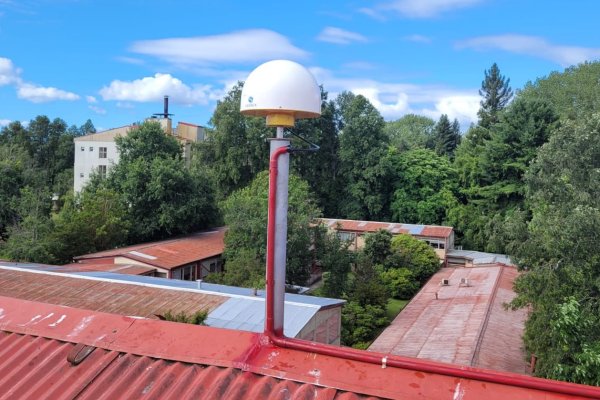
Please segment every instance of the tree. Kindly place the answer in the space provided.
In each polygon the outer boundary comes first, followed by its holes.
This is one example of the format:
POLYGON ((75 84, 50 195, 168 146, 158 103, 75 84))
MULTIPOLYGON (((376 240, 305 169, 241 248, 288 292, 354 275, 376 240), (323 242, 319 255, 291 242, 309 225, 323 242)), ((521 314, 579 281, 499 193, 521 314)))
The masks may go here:
POLYGON ((204 178, 201 171, 191 171, 187 169, 181 155, 181 149, 176 139, 165 134, 157 122, 146 122, 132 130, 128 135, 117 139, 117 146, 120 156, 120 162, 112 168, 106 180, 92 179, 87 189, 95 193, 97 187, 106 187, 119 194, 128 208, 128 218, 131 226, 128 243, 160 239, 209 227, 216 219, 216 208, 213 191, 210 180, 204 178))
POLYGON ((501 75, 498 67, 495 62, 489 70, 484 71, 485 77, 481 85, 479 93, 483 98, 480 103, 481 107, 478 112, 479 120, 479 125, 485 128, 488 128, 498 121, 498 113, 509 103, 513 96, 512 90, 510 86, 510 80, 501 75))
POLYGON ((440 157, 430 150, 426 149, 417 149, 401 153, 391 152, 390 154, 392 169, 396 178, 392 188, 394 188, 391 206, 392 220, 405 223, 440 224, 446 219, 447 211, 457 204, 456 196, 458 191, 456 172, 446 157, 440 157))
POLYGON ((388 322, 385 313, 385 309, 377 305, 362 305, 354 301, 350 301, 343 306, 342 313, 342 320, 341 341, 343 345, 362 349, 366 349, 370 345, 370 341, 374 339, 375 334, 381 330, 388 322))
POLYGON ((471 147, 468 154, 461 151, 459 160, 463 166, 472 167, 470 171, 459 171, 459 176, 468 174, 468 186, 462 188, 463 203, 450 211, 448 220, 463 236, 463 245, 473 249, 502 253, 506 251, 505 239, 508 232, 503 225, 513 223, 513 216, 521 218, 523 212, 527 212, 524 196, 524 188, 523 178, 538 150, 551 136, 558 123, 558 116, 548 104, 542 101, 518 98, 501 113, 499 121, 488 130, 489 139, 485 139, 471 147), (472 162, 470 166, 465 161, 472 162))
POLYGON ((574 119, 588 118, 590 114, 597 112, 600 108, 600 61, 585 62, 576 66, 572 66, 561 72, 556 71, 545 77, 540 78, 533 82, 528 82, 518 96, 524 99, 543 101, 549 104, 562 119, 574 119))
POLYGON ((433 136, 435 121, 428 117, 412 114, 408 114, 397 120, 385 123, 384 132, 388 137, 390 143, 400 151, 412 150, 418 148, 434 148, 434 136, 433 136))
POLYGON ((600 321, 598 317, 600 313, 600 257, 596 247, 600 237, 597 226, 600 222, 600 114, 595 114, 586 119, 565 121, 541 149, 526 175, 526 188, 527 202, 531 204, 532 217, 527 226, 528 236, 516 249, 516 260, 525 273, 518 278, 515 285, 517 296, 512 303, 513 307, 528 307, 531 311, 526 327, 524 338, 527 350, 537 356, 536 375, 594 385, 598 385, 600 381, 600 321))
POLYGON ((26 150, 15 144, 0 144, 0 240, 5 237, 7 227, 16 224, 19 219, 18 203, 21 194, 20 189, 32 183, 30 178, 33 173, 34 175, 32 162, 26 150))
MULTIPOLYGON (((288 129, 290 133, 304 138, 320 147, 318 151, 309 153, 300 153, 290 159, 290 169, 297 174, 308 183, 311 191, 315 196, 317 203, 325 215, 332 217, 338 216, 339 194, 341 190, 339 172, 340 167, 339 152, 339 141, 336 121, 338 117, 338 112, 333 101, 327 101, 327 93, 321 87, 322 104, 320 117, 315 119, 303 119, 296 121, 295 127, 288 129)), ((293 143, 293 145, 306 147, 305 143, 293 143)))
MULTIPOLYGON (((233 266, 243 264, 246 260, 250 265, 261 265, 263 277, 266 260, 266 232, 268 209, 268 175, 266 171, 258 174, 248 187, 236 191, 229 196, 221 205, 224 220, 229 229, 225 236, 225 248, 224 253, 226 274, 237 274, 233 266)), ((291 173, 289 182, 287 259, 286 282, 290 284, 304 284, 309 277, 311 265, 313 261, 313 255, 309 248, 311 247, 314 227, 310 223, 321 214, 310 192, 307 183, 291 173)), ((239 286, 253 286, 253 282, 239 279, 239 286)))
POLYGON ((454 157, 454 153, 461 141, 460 126, 456 118, 451 124, 446 114, 442 114, 438 122, 434 128, 434 147, 437 154, 447 156, 452 160, 454 157))
POLYGON ((426 242, 417 239, 408 234, 401 234, 395 236, 392 240, 392 250, 394 258, 395 267, 405 267, 409 269, 421 286, 425 284, 428 279, 440 269, 440 261, 435 252, 426 242))
POLYGON ((413 273, 410 269, 403 267, 399 268, 392 268, 382 271, 381 278, 388 288, 392 297, 399 299, 409 300, 420 288, 419 282, 415 278, 413 273))
POLYGON ((374 265, 384 265, 387 258, 391 253, 391 244, 392 236, 389 231, 381 229, 375 232, 367 234, 365 237, 365 243, 363 251, 368 260, 374 265))
POLYGON ((60 263, 70 263, 74 256, 89 253, 105 250, 124 245, 128 236, 129 222, 127 216, 127 207, 117 193, 107 188, 99 188, 96 192, 84 191, 75 196, 71 195, 67 197, 64 205, 54 219, 54 228, 49 237, 54 246, 50 251, 54 260, 60 263))
POLYGON ((339 206, 341 215, 347 218, 377 220, 385 219, 388 213, 389 205, 389 172, 385 163, 384 156, 386 152, 386 137, 383 132, 384 120, 374 106, 362 95, 357 96, 348 92, 343 92, 336 100, 340 114, 340 160, 342 164, 340 172, 344 187, 339 206))
POLYGON ((315 246, 317 254, 316 258, 323 271, 323 279, 322 294, 327 297, 340 298, 346 296, 348 288, 349 275, 355 254, 349 250, 350 242, 340 239, 336 232, 327 232, 327 227, 323 227, 315 231, 315 246))
POLYGON ((8 238, 2 246, 2 251, 6 257, 11 260, 23 262, 34 262, 47 263, 52 261, 50 254, 51 245, 48 241, 47 238, 52 229, 52 222, 49 217, 50 211, 50 201, 51 196, 49 191, 36 188, 35 190, 30 187, 21 188, 18 210, 20 218, 18 222, 8 228, 8 238))
POLYGON ((273 129, 266 127, 264 118, 251 118, 243 116, 240 112, 240 101, 243 82, 238 82, 217 105, 210 122, 213 127, 208 133, 208 142, 201 145, 195 146, 196 157, 200 159, 199 164, 213 176, 217 191, 217 200, 223 200, 234 191, 247 186, 258 173, 268 168, 268 147, 267 138, 274 136, 273 129))

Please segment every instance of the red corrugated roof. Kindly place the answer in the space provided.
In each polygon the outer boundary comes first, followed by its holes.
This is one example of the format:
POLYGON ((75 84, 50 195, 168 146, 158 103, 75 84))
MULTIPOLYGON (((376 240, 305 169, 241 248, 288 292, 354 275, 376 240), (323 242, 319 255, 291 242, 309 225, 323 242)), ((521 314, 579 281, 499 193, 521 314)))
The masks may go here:
POLYGON ((211 311, 226 301, 229 297, 201 293, 113 282, 81 277, 69 277, 56 274, 27 272, 7 269, 0 269, 0 295, 20 299, 106 312, 129 316, 138 316, 156 319, 155 315, 162 315, 169 311, 176 314, 182 312, 189 314, 202 310, 211 311))
MULTIPOLYGON (((502 400, 519 398, 553 400, 580 399, 584 398, 550 392, 392 367, 383 368, 379 365, 271 346, 266 337, 259 334, 152 320, 139 319, 15 299, 0 296, 0 398, 93 399, 176 399, 195 398, 218 399, 354 399, 375 398, 420 399, 502 400)), ((600 389, 562 383, 560 387, 575 388, 600 395, 600 389)))
POLYGON ((173 269, 191 263, 214 257, 220 256, 223 252, 224 246, 224 238, 225 228, 219 228, 213 231, 197 233, 173 239, 129 246, 75 257, 74 260, 86 262, 92 259, 99 259, 115 257, 123 257, 150 265, 165 269, 173 269))
POLYGON ((146 275, 157 270, 154 268, 133 264, 120 264, 106 263, 102 260, 91 260, 90 262, 84 263, 74 263, 56 267, 52 270, 55 272, 63 272, 67 273, 82 272, 91 272, 95 271, 102 272, 112 272, 130 275, 146 275))
POLYGON ((528 372, 528 365, 524 360, 522 335, 527 314, 526 310, 505 310, 502 306, 516 295, 512 290, 512 283, 518 274, 515 268, 497 265, 493 266, 470 268, 444 268, 434 275, 391 324, 370 346, 370 350, 471 366, 475 366, 524 374, 528 372), (449 279, 450 286, 441 285, 442 279, 449 279), (461 284, 461 279, 467 279, 469 285, 461 284))

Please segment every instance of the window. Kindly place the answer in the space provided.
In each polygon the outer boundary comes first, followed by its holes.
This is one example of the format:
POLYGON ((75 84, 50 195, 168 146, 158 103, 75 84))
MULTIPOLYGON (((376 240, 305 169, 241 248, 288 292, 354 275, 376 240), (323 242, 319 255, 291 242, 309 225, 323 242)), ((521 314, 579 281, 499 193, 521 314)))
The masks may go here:
POLYGON ((211 264, 210 262, 209 271, 211 273, 213 273, 217 271, 217 264, 216 262, 212 262, 211 264))
POLYGON ((196 279, 195 274, 195 265, 187 265, 185 266, 177 269, 172 272, 172 279, 188 280, 188 281, 196 279))
POLYGON ((89 148, 90 153, 91 152, 92 152, 94 148, 91 146, 89 148))
POLYGON ((107 147, 99 147, 99 158, 103 159, 107 158, 107 147))
POLYGON ((98 168, 98 172, 101 178, 105 178, 107 173, 107 166, 105 165, 99 165, 98 168))
POLYGON ((85 149, 85 147, 83 146, 81 146, 81 151, 84 151, 85 149))
POLYGON ((349 232, 338 232, 337 234, 339 239, 343 241, 353 241, 355 238, 355 233, 349 232))
POLYGON ((80 173, 80 177, 83 178, 84 177, 84 173, 80 173))

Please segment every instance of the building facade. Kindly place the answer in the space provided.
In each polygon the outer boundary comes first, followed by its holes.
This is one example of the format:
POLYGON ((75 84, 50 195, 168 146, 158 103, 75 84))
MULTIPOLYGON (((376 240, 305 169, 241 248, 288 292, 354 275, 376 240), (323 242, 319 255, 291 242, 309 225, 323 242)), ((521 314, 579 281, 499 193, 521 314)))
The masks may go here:
MULTIPOLYGON (((98 174, 102 176, 106 176, 111 167, 119 163, 119 156, 115 138, 127 135, 136 125, 129 125, 79 137, 74 139, 75 152, 74 169, 74 192, 80 192, 93 174, 98 174)), ((195 142, 205 140, 205 129, 201 126, 180 121, 176 129, 172 129, 172 120, 168 118, 150 118, 145 121, 155 121, 159 123, 166 134, 171 135, 177 139, 181 145, 183 156, 186 161, 190 160, 191 144, 195 142)))

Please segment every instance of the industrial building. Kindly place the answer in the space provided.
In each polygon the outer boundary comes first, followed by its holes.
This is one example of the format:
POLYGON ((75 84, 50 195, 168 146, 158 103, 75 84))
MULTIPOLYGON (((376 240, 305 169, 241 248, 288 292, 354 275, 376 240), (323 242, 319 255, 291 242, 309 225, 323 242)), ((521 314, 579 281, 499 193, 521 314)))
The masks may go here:
MULTIPOLYGON (((227 228, 221 227, 209 231, 190 234, 170 239, 133 245, 94 253, 74 257, 75 263, 99 270, 110 269, 111 264, 115 268, 133 265, 137 267, 138 275, 148 275, 158 277, 191 281, 202 279, 210 273, 221 272, 223 267, 222 254, 224 250, 224 235, 227 228)), ((70 266, 76 269, 77 265, 70 266)))
POLYGON ((452 227, 415 224, 410 224, 383 222, 338 219, 320 218, 316 222, 324 225, 331 231, 335 231, 341 239, 351 241, 351 250, 361 249, 364 245, 364 238, 366 234, 375 232, 379 230, 385 230, 389 232, 393 235, 404 234, 409 234, 417 239, 425 241, 434 249, 440 260, 445 260, 447 251, 454 248, 454 231, 452 227))
MULTIPOLYGON (((102 176, 106 176, 111 167, 119 162, 119 156, 115 138, 125 136, 137 126, 133 124, 74 138, 74 191, 79 193, 94 173, 102 176)), ((154 115, 145 121, 155 121, 159 123, 166 134, 175 137, 181 145, 184 159, 189 160, 192 143, 205 140, 205 130, 202 126, 180 121, 174 130, 168 108, 168 96, 164 97, 164 113, 154 115)))

